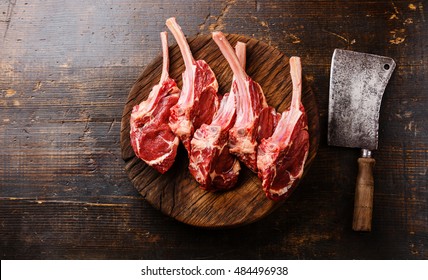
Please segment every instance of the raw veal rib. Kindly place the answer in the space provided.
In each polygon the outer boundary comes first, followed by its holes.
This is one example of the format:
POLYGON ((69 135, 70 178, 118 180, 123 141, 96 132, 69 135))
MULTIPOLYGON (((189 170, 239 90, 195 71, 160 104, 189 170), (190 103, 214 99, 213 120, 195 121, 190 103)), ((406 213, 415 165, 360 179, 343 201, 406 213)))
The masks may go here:
POLYGON ((215 75, 207 63, 203 60, 194 61, 190 48, 180 27, 174 18, 169 18, 165 23, 174 36, 180 49, 185 65, 185 70, 182 75, 183 83, 182 91, 179 99, 176 105, 171 108, 171 115, 169 120, 169 124, 172 130, 180 139, 190 155, 190 142, 195 130, 205 123, 210 124, 214 115, 218 109, 219 101, 217 94, 218 88, 218 84, 215 75))
MULTIPOLYGON (((235 112, 235 94, 232 89, 230 93, 226 93, 221 101, 219 110, 215 114, 211 124, 203 124, 200 128, 195 131, 191 144, 191 153, 189 167, 190 172, 203 189, 211 191, 231 189, 236 183, 239 175, 240 167, 240 163, 229 151, 228 142, 230 129, 234 124, 236 115, 235 112)), ((246 43, 238 42, 236 46, 236 53, 240 62, 242 67, 245 68, 246 54, 246 43)), ((236 77, 233 77, 232 84, 234 83, 236 77)))
POLYGON ((259 115, 257 122, 258 124, 256 140, 258 144, 260 144, 262 139, 270 137, 273 133, 281 117, 281 114, 276 112, 275 108, 269 106, 262 109, 259 115))
POLYGON ((300 58, 296 57, 290 57, 290 72, 293 86, 291 106, 288 110, 283 112, 280 120, 272 136, 266 139, 262 139, 261 143, 258 148, 257 167, 258 165, 258 175, 262 182, 262 186, 268 198, 275 200, 286 198, 296 186, 303 173, 305 163, 309 149, 309 138, 306 113, 301 101, 302 79, 300 58))
POLYGON ((168 124, 170 113, 170 108, 177 103, 180 91, 174 80, 170 78, 168 73, 169 65, 168 40, 166 31, 161 33, 163 61, 162 72, 159 84, 154 86, 146 100, 133 107, 130 119, 130 136, 131 144, 136 155, 141 159, 161 173, 165 173, 172 165, 176 156, 179 140, 171 130, 168 124))
MULTIPOLYGON (((255 173, 257 170, 257 140, 259 131, 258 120, 263 109, 269 108, 267 104, 262 90, 259 84, 252 80, 246 73, 244 69, 239 63, 238 59, 234 53, 232 48, 223 33, 219 32, 213 32, 213 38, 222 53, 228 62, 235 76, 235 80, 232 85, 232 91, 236 97, 236 120, 234 125, 229 132, 229 142, 230 152, 234 154, 249 168, 255 173)), ((265 116, 269 116, 268 111, 265 116)))

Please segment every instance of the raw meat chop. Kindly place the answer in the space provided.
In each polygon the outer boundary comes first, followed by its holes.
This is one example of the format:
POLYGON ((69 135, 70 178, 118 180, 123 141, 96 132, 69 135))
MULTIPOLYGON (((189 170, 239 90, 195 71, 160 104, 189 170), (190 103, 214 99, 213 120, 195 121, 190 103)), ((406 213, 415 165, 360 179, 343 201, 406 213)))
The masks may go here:
POLYGON ((159 84, 155 85, 152 89, 147 99, 139 104, 133 107, 130 119, 130 134, 131 144, 136 155, 141 159, 161 173, 165 173, 172 165, 176 156, 179 140, 171 130, 168 124, 170 113, 170 108, 177 103, 180 91, 174 80, 170 78, 168 72, 169 64, 168 41, 166 32, 162 32, 161 35, 163 59, 163 63, 162 72, 159 84))
POLYGON ((210 124, 214 115, 219 107, 219 99, 217 95, 218 85, 215 75, 207 63, 203 60, 199 60, 195 61, 190 50, 190 48, 182 31, 175 18, 169 18, 166 22, 167 27, 169 28, 176 40, 180 49, 185 65, 185 70, 182 75, 183 83, 182 91, 179 99, 176 105, 171 108, 171 115, 169 121, 169 125, 174 133, 179 137, 190 156, 190 142, 193 136, 195 130, 199 128, 202 124, 210 124))
POLYGON ((309 149, 309 138, 306 113, 301 101, 302 78, 301 77, 301 65, 300 58, 296 57, 290 57, 290 72, 293 86, 291 106, 288 110, 283 112, 278 124, 272 136, 266 139, 262 139, 261 143, 258 148, 257 164, 259 177, 262 181, 262 186, 268 198, 275 200, 286 198, 296 186, 303 173, 305 163, 309 149))
MULTIPOLYGON (((236 158, 229 153, 228 141, 229 137, 229 131, 235 121, 235 94, 232 89, 231 92, 224 95, 221 101, 219 110, 215 114, 211 124, 203 124, 200 128, 195 131, 191 144, 191 153, 189 167, 190 172, 203 189, 212 191, 230 189, 236 184, 240 169, 240 164, 237 158, 236 158)), ((245 68, 246 54, 246 43, 238 42, 236 46, 236 53, 242 67, 245 68)), ((232 77, 232 84, 236 78, 232 77)))
POLYGON ((281 114, 276 112, 275 108, 274 108, 270 106, 262 109, 259 115, 257 122, 258 125, 257 128, 256 140, 258 144, 260 144, 262 139, 270 137, 273 133, 281 117, 281 114))
POLYGON ((238 59, 234 53, 232 48, 223 33, 219 32, 213 32, 213 38, 216 43, 229 64, 235 76, 235 81, 233 82, 231 92, 234 92, 236 97, 236 120, 234 125, 229 132, 229 142, 230 152, 234 154, 249 168, 254 172, 257 172, 257 148, 258 142, 261 138, 270 136, 273 131, 273 127, 276 122, 277 117, 274 109, 269 107, 266 102, 262 89, 259 84, 252 80, 246 73, 244 69, 239 63, 238 59), (258 123, 261 113, 266 124, 258 123))

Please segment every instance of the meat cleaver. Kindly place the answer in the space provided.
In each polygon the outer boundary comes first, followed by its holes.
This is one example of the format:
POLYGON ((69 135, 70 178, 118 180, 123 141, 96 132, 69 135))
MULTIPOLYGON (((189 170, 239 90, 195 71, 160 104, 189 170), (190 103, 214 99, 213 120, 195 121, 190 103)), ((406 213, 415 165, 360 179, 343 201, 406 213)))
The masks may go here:
POLYGON ((353 231, 371 231, 374 180, 373 179, 373 168, 376 160, 372 156, 372 151, 377 149, 378 143, 378 124, 381 101, 386 86, 396 65, 392 58, 340 49, 335 49, 332 58, 330 80, 328 125, 328 144, 334 146, 361 148, 361 156, 358 160, 359 169, 356 182, 353 222, 353 231))

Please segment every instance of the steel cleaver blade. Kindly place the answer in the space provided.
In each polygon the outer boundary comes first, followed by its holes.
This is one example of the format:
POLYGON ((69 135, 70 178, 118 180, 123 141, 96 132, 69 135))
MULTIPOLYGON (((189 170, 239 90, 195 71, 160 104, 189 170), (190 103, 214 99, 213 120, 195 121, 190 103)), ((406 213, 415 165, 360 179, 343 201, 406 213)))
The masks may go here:
POLYGON ((378 143, 378 124, 380 107, 383 93, 396 65, 393 59, 387 57, 339 49, 335 49, 332 58, 330 80, 328 125, 328 144, 335 146, 362 148, 362 156, 358 160, 359 169, 356 186, 354 208, 353 229, 357 231, 371 231, 373 195, 373 167, 376 161, 371 156, 371 151, 377 149, 378 143))
POLYGON ((383 94, 387 84, 396 65, 393 59, 387 57, 345 50, 336 49, 333 54, 331 67, 330 82, 329 108, 328 125, 328 141, 329 145, 346 147, 353 147, 371 150, 377 149, 378 141, 378 123, 380 107, 383 94))

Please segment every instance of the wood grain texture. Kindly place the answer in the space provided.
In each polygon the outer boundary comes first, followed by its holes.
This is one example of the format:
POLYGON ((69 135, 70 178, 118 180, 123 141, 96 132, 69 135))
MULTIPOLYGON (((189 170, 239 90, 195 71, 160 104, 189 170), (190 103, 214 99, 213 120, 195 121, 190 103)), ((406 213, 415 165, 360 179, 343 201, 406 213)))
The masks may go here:
MULTIPOLYGON (((146 99, 153 86, 158 83, 161 74, 162 62, 162 57, 158 56, 154 61, 147 66, 130 91, 122 117, 121 141, 122 157, 125 161, 128 175, 137 189, 147 201, 157 209, 181 222, 200 227, 217 228, 239 226, 254 222, 264 217, 281 204, 267 199, 261 187, 261 182, 256 175, 243 166, 236 187, 229 191, 212 193, 201 189, 188 170, 188 157, 184 148, 180 145, 176 161, 171 169, 163 175, 147 165, 135 156, 130 143, 130 115, 133 107, 146 99)), ((230 34, 226 36, 233 47, 239 41, 246 43, 247 53, 247 74, 262 86, 269 105, 275 107, 279 113, 290 107, 292 91, 292 84, 290 75, 289 58, 276 49, 260 41, 242 35, 230 34)), ((210 35, 201 35, 188 39, 189 45, 196 60, 203 59, 210 65, 216 75, 219 86, 219 93, 223 94, 229 91, 233 74, 228 64, 210 35)), ((305 174, 315 157, 319 141, 319 121, 317 105, 312 91, 305 80, 303 81, 302 98, 308 117, 308 129, 310 136, 310 147, 305 167, 305 174)), ((184 64, 177 43, 170 47, 170 76, 177 81, 179 87, 183 86, 181 75, 184 70, 184 64)))
POLYGON ((355 197, 354 204, 354 210, 353 223, 352 228, 356 231, 371 231, 373 204, 374 183, 373 174, 373 168, 375 164, 375 158, 358 158, 358 173, 356 181, 355 197))
POLYGON ((198 1, 197 5, 188 1, 80 0, 69 1, 47 0, 19 1, 0 1, 0 161, 0 256, 4 259, 428 259, 428 182, 427 169, 428 147, 427 96, 428 80, 428 18, 426 1, 389 0, 371 1, 354 0, 296 1, 267 0, 263 1, 198 1), (206 230, 185 225, 163 214, 146 202, 130 181, 125 171, 120 148, 120 122, 128 94, 140 73, 159 53, 159 32, 164 26, 165 18, 176 16, 185 33, 192 36, 218 30, 228 33, 243 34, 269 44, 288 56, 297 55, 302 57, 303 72, 317 99, 320 118, 320 142, 317 155, 303 181, 290 198, 269 215, 254 224, 232 229, 206 230), (377 162, 373 170, 375 182, 372 229, 370 234, 352 232, 352 219, 358 150, 327 146, 327 120, 330 62, 335 47, 389 56, 398 64, 383 96, 379 126, 379 148, 373 155, 377 162))

